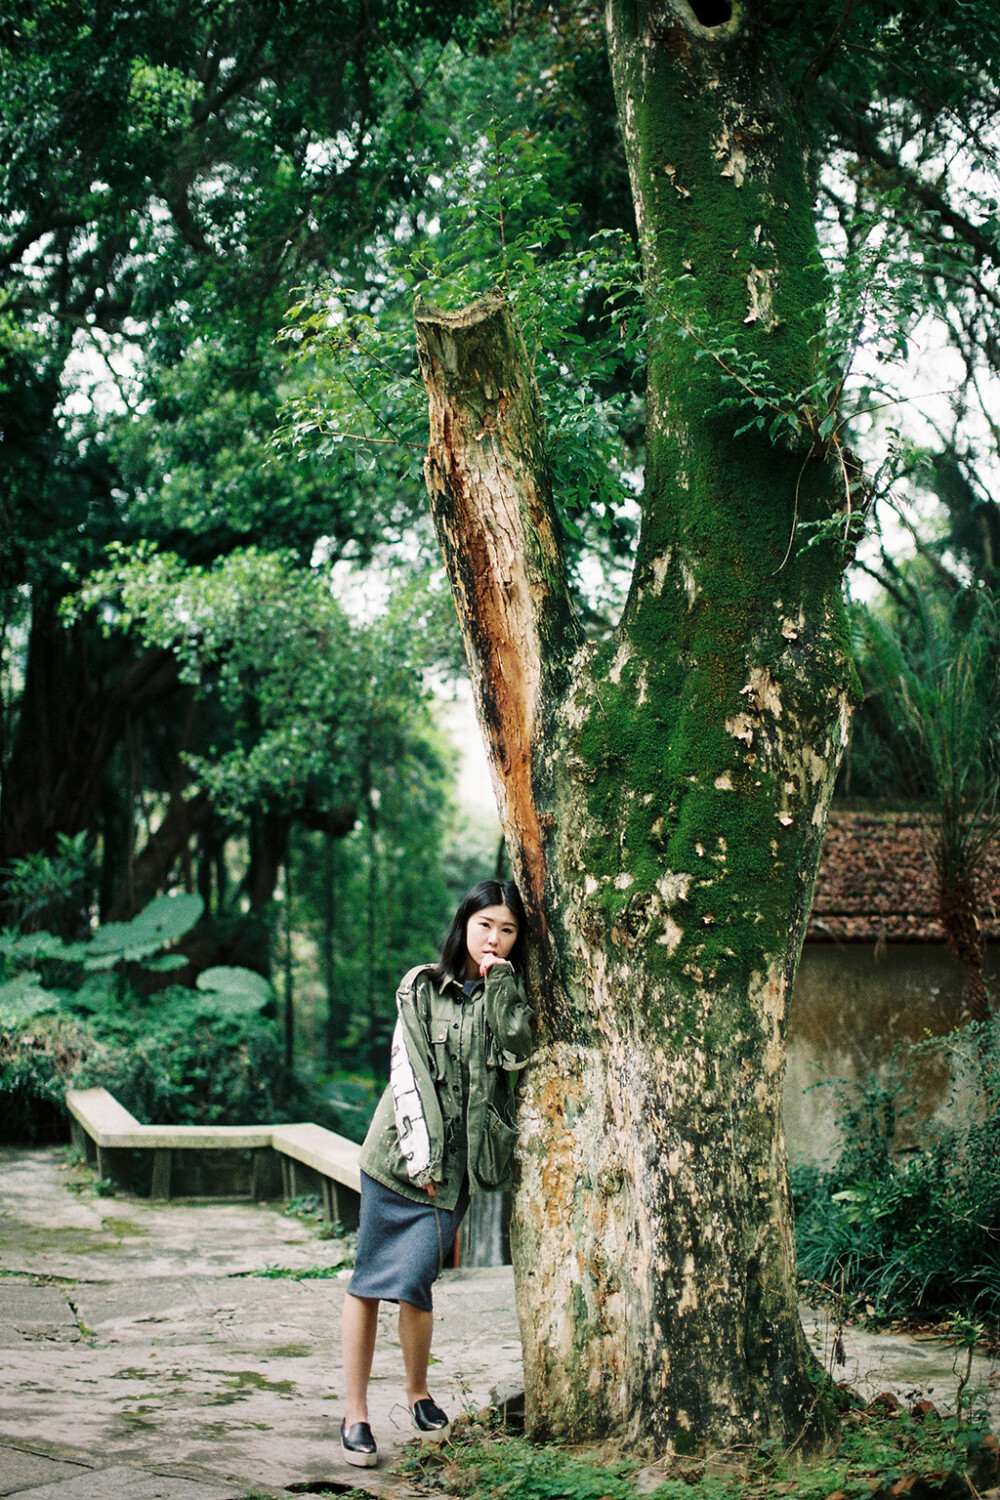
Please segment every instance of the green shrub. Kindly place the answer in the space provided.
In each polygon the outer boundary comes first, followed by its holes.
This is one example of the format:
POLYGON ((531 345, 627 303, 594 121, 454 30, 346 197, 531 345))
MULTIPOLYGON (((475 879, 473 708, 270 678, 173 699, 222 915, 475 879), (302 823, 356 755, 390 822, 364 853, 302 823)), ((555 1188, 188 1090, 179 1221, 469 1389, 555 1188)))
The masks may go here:
POLYGON ((58 1011, 0 1027, 0 1129, 5 1142, 28 1142, 62 1138, 66 1132, 63 1101, 66 1088, 104 1086, 142 1122, 166 1124, 243 1124, 287 1119, 303 1112, 299 1090, 283 1066, 280 1041, 274 1022, 253 1014, 238 1014, 197 993, 175 987, 147 1001, 132 998, 111 1010, 75 1015, 67 1004, 58 1011))
POLYGON ((0 1140, 5 1144, 31 1144, 66 1139, 67 1129, 63 1101, 65 1090, 90 1052, 98 1047, 96 1039, 69 1017, 50 1014, 36 1017, 33 1021, 0 1026, 0 1140))
POLYGON ((277 1025, 255 1011, 229 1006, 222 999, 174 986, 149 1000, 132 999, 132 1004, 105 1008, 90 1015, 89 1026, 103 1047, 79 1066, 74 1086, 104 1086, 140 1119, 165 1124, 242 1124, 286 1118, 284 1104, 292 1090, 292 1081, 285 1073, 277 1025))
POLYGON ((793 1175, 800 1274, 809 1286, 843 1297, 848 1309, 886 1317, 945 1317, 957 1314, 994 1320, 1000 1312, 1000 1028, 994 1020, 904 1048, 896 1054, 888 1083, 871 1079, 857 1091, 839 1086, 841 1146, 830 1167, 800 1167, 793 1175), (955 1086, 946 1115, 907 1131, 914 1145, 900 1150, 899 1129, 915 1057, 932 1050, 948 1058, 955 1086))
POLYGON ((66 1138, 65 1088, 104 1086, 143 1123, 252 1124, 306 1117, 338 1127, 336 1110, 305 1089, 285 1067, 277 1025, 268 1012, 273 1006, 273 990, 259 974, 236 967, 216 967, 199 974, 196 989, 171 985, 152 994, 140 993, 188 961, 172 947, 198 921, 203 905, 197 896, 159 897, 129 923, 108 923, 85 941, 68 943, 51 933, 0 932, 0 1138, 7 1142, 30 1142, 66 1138))

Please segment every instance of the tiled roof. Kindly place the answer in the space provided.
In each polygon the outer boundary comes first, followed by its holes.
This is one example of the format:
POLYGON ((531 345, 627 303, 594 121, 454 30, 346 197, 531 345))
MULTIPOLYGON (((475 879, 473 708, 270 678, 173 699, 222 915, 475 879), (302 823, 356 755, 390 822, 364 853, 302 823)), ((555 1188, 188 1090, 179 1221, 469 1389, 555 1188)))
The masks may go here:
MULTIPOLYGON (((928 834, 928 820, 920 814, 834 811, 831 816, 821 860, 807 938, 813 940, 942 942, 945 934, 937 917, 936 877, 928 834)), ((987 856, 979 883, 980 915, 986 937, 1000 938, 1000 842, 995 842, 987 856)))

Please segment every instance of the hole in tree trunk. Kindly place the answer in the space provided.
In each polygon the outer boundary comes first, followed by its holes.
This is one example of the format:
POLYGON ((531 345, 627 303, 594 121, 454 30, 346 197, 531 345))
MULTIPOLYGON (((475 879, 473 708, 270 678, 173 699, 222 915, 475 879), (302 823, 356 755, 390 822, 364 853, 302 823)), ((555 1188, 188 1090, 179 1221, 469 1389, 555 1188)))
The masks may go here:
POLYGON ((710 29, 728 23, 732 17, 732 7, 728 0, 690 0, 691 7, 699 23, 704 27, 710 29))

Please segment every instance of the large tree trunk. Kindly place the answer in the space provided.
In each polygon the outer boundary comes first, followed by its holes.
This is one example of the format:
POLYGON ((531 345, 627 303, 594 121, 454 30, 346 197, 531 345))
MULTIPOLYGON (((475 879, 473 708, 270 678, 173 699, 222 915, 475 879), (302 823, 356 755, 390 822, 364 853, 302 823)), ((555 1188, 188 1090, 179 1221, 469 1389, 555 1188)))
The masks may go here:
POLYGON ((648 472, 641 539, 629 601, 613 640, 586 644, 571 608, 533 398, 506 305, 493 296, 456 315, 417 307, 418 346, 430 400, 429 496, 457 602, 508 843, 533 922, 532 975, 540 1008, 538 1050, 523 1085, 521 1175, 515 1210, 515 1258, 531 1433, 581 1438, 613 1434, 666 1451, 773 1439, 784 1445, 817 1428, 810 1356, 798 1321, 793 1237, 780 1120, 784 1023, 837 766, 847 734, 851 675, 840 598, 841 551, 834 545, 788 546, 796 518, 827 519, 844 501, 827 460, 773 447, 762 434, 736 438, 719 366, 676 337, 678 319, 760 355, 792 392, 808 384, 821 283, 807 267, 815 242, 800 153, 746 21, 703 27, 685 5, 611 3, 611 51, 641 230, 652 328, 648 472), (674 276, 686 275, 683 307, 664 310, 674 276))
POLYGON ((944 929, 948 951, 962 964, 967 1008, 972 1021, 982 1022, 988 1018, 990 1006, 985 976, 985 943, 978 911, 978 902, 973 880, 954 873, 939 858, 939 868, 948 868, 948 874, 939 876, 938 911, 944 929))
POLYGON ((140 854, 130 861, 105 920, 122 921, 130 919, 166 887, 171 873, 178 859, 187 849, 193 836, 207 826, 212 816, 212 807, 207 793, 201 790, 187 799, 175 790, 155 832, 151 834, 140 854))
POLYGON ((58 601, 38 593, 33 608, 24 688, 19 707, 17 726, 8 762, 4 767, 0 815, 0 869, 32 853, 55 853, 58 833, 73 834, 96 825, 113 751, 126 732, 129 718, 178 691, 177 664, 168 651, 148 651, 137 657, 116 655, 92 635, 84 619, 67 628, 58 620, 58 601))

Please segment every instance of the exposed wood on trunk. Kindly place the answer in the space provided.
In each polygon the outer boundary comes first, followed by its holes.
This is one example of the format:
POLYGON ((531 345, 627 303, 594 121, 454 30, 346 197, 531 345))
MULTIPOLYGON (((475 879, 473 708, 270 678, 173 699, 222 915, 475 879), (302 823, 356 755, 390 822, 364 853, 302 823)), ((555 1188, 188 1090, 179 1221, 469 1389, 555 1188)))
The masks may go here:
POLYGON ((445 313, 417 303, 416 324, 421 367, 430 397, 430 443, 425 472, 434 520, 451 575, 480 718, 490 743, 495 789, 513 836, 507 846, 518 852, 520 879, 530 906, 539 918, 545 911, 544 839, 533 790, 534 762, 546 713, 546 702, 569 648, 579 640, 579 626, 569 606, 566 576, 541 439, 541 421, 508 306, 495 293, 458 313, 445 313))

